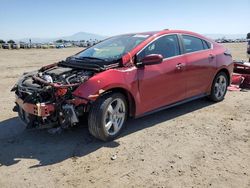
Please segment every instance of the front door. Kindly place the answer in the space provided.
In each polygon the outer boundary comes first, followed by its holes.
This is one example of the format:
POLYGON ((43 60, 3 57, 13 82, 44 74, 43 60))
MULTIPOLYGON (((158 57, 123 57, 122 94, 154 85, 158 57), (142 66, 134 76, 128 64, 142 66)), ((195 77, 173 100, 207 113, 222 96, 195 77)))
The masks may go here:
POLYGON ((184 99, 186 95, 186 88, 185 67, 185 58, 182 57, 181 54, 177 35, 165 35, 152 42, 143 50, 137 55, 137 59, 139 60, 148 55, 153 54, 161 54, 164 59, 161 64, 153 65, 149 65, 142 68, 138 68, 139 89, 141 101, 141 106, 143 107, 142 112, 143 113, 154 110, 161 107, 171 104, 184 99))

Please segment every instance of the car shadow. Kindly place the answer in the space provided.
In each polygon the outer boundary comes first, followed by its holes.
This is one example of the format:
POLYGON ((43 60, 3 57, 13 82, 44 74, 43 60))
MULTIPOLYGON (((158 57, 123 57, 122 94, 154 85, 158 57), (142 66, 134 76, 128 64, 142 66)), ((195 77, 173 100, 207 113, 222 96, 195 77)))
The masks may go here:
MULTIPOLYGON (((32 168, 54 164, 55 164, 70 158, 82 157, 91 153, 103 147, 115 148, 119 146, 119 142, 115 140, 106 143, 96 139, 89 134, 87 127, 87 122, 83 121, 83 126, 79 126, 65 131, 60 134, 51 135, 45 130, 25 130, 24 127, 17 117, 14 117, 1 122, 0 123, 0 165, 11 166, 23 159, 34 159, 39 161, 39 163, 28 168, 32 168)), ((183 115, 214 104, 205 99, 200 99, 195 101, 191 102, 150 115, 137 119, 133 119, 129 120, 126 127, 120 137, 123 137, 135 132, 155 125, 162 122, 167 122, 167 121, 183 115)))

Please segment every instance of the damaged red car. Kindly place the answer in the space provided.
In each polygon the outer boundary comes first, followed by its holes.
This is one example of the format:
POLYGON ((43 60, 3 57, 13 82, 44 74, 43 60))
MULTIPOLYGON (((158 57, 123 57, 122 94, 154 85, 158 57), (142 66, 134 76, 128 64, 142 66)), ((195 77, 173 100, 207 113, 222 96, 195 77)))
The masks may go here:
POLYGON ((16 95, 16 105, 13 109, 18 112, 20 118, 26 123, 28 128, 43 128, 66 129, 79 123, 79 118, 87 113, 89 131, 93 136, 104 141, 113 139, 118 136, 125 124, 127 117, 139 117, 186 102, 207 96, 212 100, 217 102, 223 100, 230 82, 233 69, 231 53, 221 45, 201 35, 192 32, 176 30, 165 30, 156 32, 137 33, 121 35, 109 38, 72 56, 61 62, 43 67, 36 71, 24 74, 12 90, 16 95))

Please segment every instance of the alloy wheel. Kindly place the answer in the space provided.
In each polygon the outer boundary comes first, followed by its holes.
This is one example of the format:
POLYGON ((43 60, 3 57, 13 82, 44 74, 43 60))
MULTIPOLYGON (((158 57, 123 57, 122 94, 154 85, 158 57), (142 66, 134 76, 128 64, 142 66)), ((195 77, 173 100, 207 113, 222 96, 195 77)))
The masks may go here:
POLYGON ((223 97, 224 97, 227 87, 227 78, 226 80, 225 76, 221 75, 217 78, 215 85, 215 97, 218 99, 222 98, 223 97))
POLYGON ((118 98, 116 99, 114 99, 109 105, 105 113, 104 119, 104 123, 105 129, 108 134, 112 136, 113 135, 117 134, 121 128, 125 120, 126 116, 126 111, 124 101, 118 98))

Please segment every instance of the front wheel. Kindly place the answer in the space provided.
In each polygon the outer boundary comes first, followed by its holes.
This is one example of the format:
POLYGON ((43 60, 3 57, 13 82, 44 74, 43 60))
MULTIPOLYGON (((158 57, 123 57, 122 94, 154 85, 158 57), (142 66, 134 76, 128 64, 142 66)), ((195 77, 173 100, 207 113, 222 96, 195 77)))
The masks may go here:
POLYGON ((127 117, 127 111, 128 111, 126 99, 123 94, 117 93, 109 93, 100 97, 93 105, 90 110, 88 121, 89 130, 91 134, 95 137, 104 141, 112 140, 113 139, 119 135, 123 127, 127 117))
POLYGON ((228 85, 229 85, 228 82, 229 82, 226 73, 222 72, 219 72, 216 76, 213 82, 212 88, 211 89, 211 93, 209 97, 212 101, 217 102, 219 102, 223 100, 226 94, 228 85))

